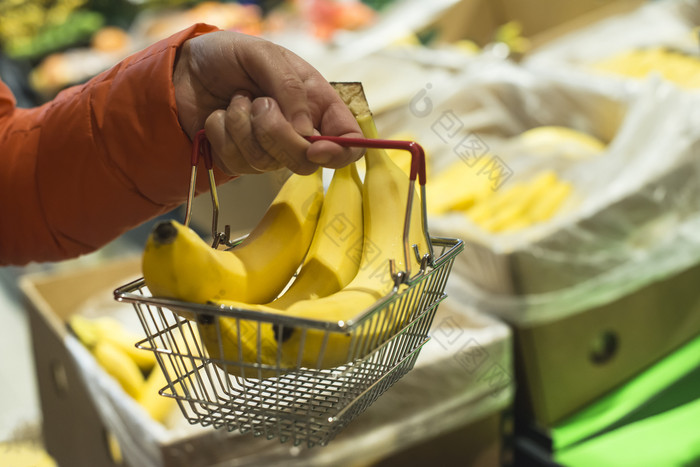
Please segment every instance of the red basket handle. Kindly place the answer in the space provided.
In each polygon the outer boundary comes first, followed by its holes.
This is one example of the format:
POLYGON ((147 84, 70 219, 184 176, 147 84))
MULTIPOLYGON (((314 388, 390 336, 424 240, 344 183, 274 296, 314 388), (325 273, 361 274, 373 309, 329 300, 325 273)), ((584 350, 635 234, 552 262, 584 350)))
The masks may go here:
MULTIPOLYGON (((351 138, 331 136, 309 136, 305 138, 310 142, 323 141, 330 141, 345 147, 352 147, 407 150, 412 156, 409 178, 411 187, 417 180, 421 190, 421 206, 422 228, 429 251, 427 255, 421 256, 416 246, 412 247, 417 260, 421 265, 421 274, 429 263, 433 266, 434 254, 427 224, 426 197, 426 168, 425 153, 422 147, 416 142, 395 140, 359 138, 351 138)), ((218 232, 218 222, 219 204, 213 172, 213 164, 210 144, 206 137, 204 130, 199 130, 195 136, 191 156, 192 170, 186 208, 185 225, 189 225, 191 218, 191 209, 195 191, 197 168, 201 156, 209 174, 209 180, 213 209, 212 229, 213 247, 217 247, 221 243, 231 246, 229 237, 228 226, 225 232, 218 232)), ((410 279, 411 267, 410 257, 412 246, 409 242, 409 230, 414 191, 409 186, 403 234, 405 271, 396 271, 394 262, 391 263, 391 273, 397 285, 410 279)))
POLYGON ((196 134, 193 143, 191 155, 191 175, 186 207, 184 225, 189 226, 191 215, 192 205, 196 190, 196 184, 197 168, 201 157, 208 172, 211 199, 213 208, 212 225, 211 231, 213 240, 212 247, 215 248, 221 243, 230 244, 229 233, 230 229, 227 225, 225 232, 218 232, 219 203, 213 169, 213 162, 210 143, 206 137, 205 130, 201 129, 196 134))
POLYGON ((323 141, 321 140, 330 141, 345 147, 354 147, 403 150, 409 151, 412 157, 411 161, 410 178, 411 182, 417 180, 422 187, 426 184, 425 152, 419 144, 413 141, 388 140, 383 139, 352 138, 328 136, 309 136, 305 138, 310 142, 323 141))

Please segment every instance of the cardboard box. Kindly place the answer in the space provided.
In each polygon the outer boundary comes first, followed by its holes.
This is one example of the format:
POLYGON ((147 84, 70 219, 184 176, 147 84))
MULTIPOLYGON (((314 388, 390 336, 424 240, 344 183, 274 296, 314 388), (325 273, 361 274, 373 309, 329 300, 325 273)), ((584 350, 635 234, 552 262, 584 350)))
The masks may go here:
POLYGON ((23 277, 20 284, 27 301, 36 373, 43 419, 43 437, 47 452, 61 465, 72 466, 117 466, 118 458, 112 455, 109 445, 112 434, 108 432, 97 411, 77 368, 64 343, 67 332, 65 321, 84 301, 111 284, 117 285, 138 272, 138 263, 132 259, 101 268, 97 273, 92 269, 67 274, 23 277))
POLYGON ((696 265, 671 277, 650 284, 635 293, 576 315, 546 324, 530 327, 514 327, 516 378, 519 382, 517 398, 518 415, 534 421, 544 427, 550 427, 626 381, 684 344, 700 333, 700 265, 696 265))
MULTIPOLYGON (((139 259, 127 259, 52 273, 26 276, 21 279, 21 287, 27 302, 43 420, 43 431, 46 448, 61 466, 82 467, 129 465, 119 461, 112 448, 115 435, 109 431, 101 410, 66 344, 66 320, 87 302, 140 276, 139 259)), ((423 382, 426 378, 417 372, 419 382, 408 380, 398 399, 390 395, 398 389, 392 387, 381 398, 326 447, 317 447, 307 451, 293 445, 250 435, 203 428, 185 436, 174 436, 157 442, 152 448, 157 452, 163 466, 174 467, 190 467, 219 465, 223 462, 234 462, 238 465, 259 465, 268 462, 302 465, 337 465, 339 455, 347 465, 360 465, 344 453, 357 449, 356 437, 361 437, 364 443, 382 441, 382 459, 405 458, 398 446, 403 445, 383 425, 386 411, 399 415, 411 414, 411 407, 402 405, 407 398, 416 397, 416 383, 429 395, 431 391, 423 382), (382 401, 389 402, 390 409, 379 407, 382 401), (402 406, 400 412, 392 409, 397 405, 402 406), (382 433, 374 435, 372 429, 382 433)), ((503 449, 501 432, 512 432, 512 424, 506 416, 514 390, 510 385, 494 388, 492 380, 479 381, 476 374, 457 375, 480 384, 482 399, 461 396, 461 404, 450 407, 449 413, 442 416, 453 419, 449 424, 440 416, 423 416, 423 424, 392 424, 412 432, 406 434, 406 439, 418 439, 414 452, 415 456, 437 453, 444 459, 473 462, 477 465, 493 465, 497 463, 503 449), (478 443, 467 442, 476 431, 478 443), (426 424, 437 428, 433 430, 425 430, 426 424), (455 439, 466 440, 459 443, 447 442, 455 439), (489 392, 498 389, 498 398, 489 392)), ((497 349, 489 347, 490 356, 500 365, 510 367, 510 341, 500 337, 495 343, 497 349)), ((444 363, 458 369, 461 363, 448 355, 444 363)), ((501 336, 511 337, 502 323, 495 323, 501 336)), ((423 367, 429 374, 437 369, 432 363, 423 367)), ((433 355, 440 355, 441 347, 434 343, 433 355)), ((467 394, 461 384, 459 394, 467 394)))
MULTIPOLYGON (((607 396, 599 399, 554 428, 549 428, 528 424, 528 420, 517 422, 514 447, 516 465, 561 465, 554 462, 556 458, 562 465, 571 465, 565 460, 576 456, 576 451, 590 449, 590 443, 597 445, 598 459, 618 451, 621 457, 639 458, 653 452, 658 460, 666 456, 668 465, 677 465, 670 458, 675 455, 684 456, 687 465, 693 464, 688 453, 676 448, 689 441, 680 439, 678 432, 664 432, 664 427, 672 426, 676 421, 674 417, 689 417, 694 403, 698 398, 697 389, 700 385, 700 372, 698 346, 700 339, 696 338, 633 378, 607 396), (623 432, 638 434, 641 430, 653 430, 657 440, 656 444, 641 446, 639 452, 630 452, 615 442, 623 432), (622 407, 612 402, 619 401, 622 407)), ((626 463, 617 458, 614 462, 611 458, 607 463, 611 465, 633 465, 637 463, 631 458, 626 463)), ((697 436, 693 430, 685 430, 681 437, 697 436)), ((596 464, 589 456, 588 464, 596 464)))
MULTIPOLYGON (((579 311, 563 318, 532 323, 518 321, 516 309, 510 313, 514 333, 518 415, 543 427, 550 427, 629 379, 700 333, 700 290, 696 287, 700 279, 700 265, 696 264, 644 285, 611 301, 579 311)), ((558 250, 556 245, 570 245, 572 251, 578 247, 570 231, 557 232, 528 249, 503 255, 495 254, 487 248, 467 242, 464 251, 454 267, 454 273, 463 275, 486 290, 515 297, 535 296, 574 287, 599 273, 594 267, 589 271, 579 268, 557 269, 538 261, 538 251, 558 250)), ((596 232, 598 219, 608 218, 622 212, 638 212, 639 232, 652 222, 660 206, 650 207, 646 194, 635 193, 606 208, 581 222, 581 231, 596 232)), ((646 193, 662 190, 672 191, 671 187, 685 186, 692 196, 700 196, 700 185, 693 181, 694 168, 681 167, 653 181, 644 189, 646 193)), ((523 299, 521 312, 533 316, 537 310, 536 303, 530 310, 523 299)), ((582 256, 586 254, 586 248, 580 248, 582 256)))
MULTIPOLYGON (((26 298, 30 321, 30 327, 43 421, 43 438, 47 452, 62 466, 81 467, 129 466, 115 449, 115 434, 108 429, 73 357, 64 342, 68 331, 66 325, 67 319, 88 301, 140 276, 140 258, 131 258, 94 267, 79 267, 71 271, 23 276, 20 285, 26 298)), ((224 449, 217 448, 221 438, 213 431, 207 434, 179 439, 156 446, 169 466, 194 465, 188 461, 194 451, 213 452, 212 460, 220 461, 229 453, 224 449)))
MULTIPOLYGON (((680 201, 700 199, 700 186, 694 161, 690 160, 644 184, 639 190, 622 197, 570 226, 521 249, 501 255, 478 243, 465 242, 465 250, 455 263, 453 273, 500 297, 507 296, 512 300, 507 315, 502 315, 514 328, 516 370, 518 377, 518 413, 543 426, 551 426, 622 383, 700 333, 700 292, 696 285, 700 279, 700 265, 689 261, 682 267, 678 265, 663 274, 657 272, 662 266, 651 259, 635 263, 630 252, 628 261, 641 269, 634 270, 625 263, 611 264, 572 260, 603 252, 605 248, 630 245, 629 250, 652 251, 661 243, 658 239, 682 228, 663 225, 670 211, 682 219, 695 208, 680 201), (608 277, 606 267, 625 267, 627 282, 638 285, 630 287, 619 278, 609 284, 599 279, 608 277), (547 255, 563 251, 571 261, 547 262, 547 255), (592 300, 593 305, 585 305, 584 289, 591 296, 610 294, 610 298, 592 300), (538 298, 558 295, 567 299, 557 299, 545 304, 538 303, 538 298), (606 229, 620 219, 627 225, 618 231, 606 229), (554 303, 577 311, 557 314, 554 303), (666 202, 660 203, 650 194, 664 192, 666 202), (533 319, 541 310, 544 316, 540 319, 533 319), (582 302, 572 302, 577 296, 582 302), (587 287, 591 282, 598 287, 587 287)), ((684 255, 678 246, 672 251, 665 250, 669 257, 684 255)), ((492 306, 484 299, 485 310, 492 306)))
MULTIPOLYGON (((700 291, 697 286, 700 281, 700 265, 696 265, 659 280, 654 281, 633 292, 613 300, 568 316, 539 323, 527 324, 511 321, 514 338, 515 379, 517 383, 516 402, 516 417, 524 423, 544 429, 551 427, 627 381, 642 371, 700 334, 700 291)), ((448 293, 459 299, 458 292, 448 287, 448 293)))

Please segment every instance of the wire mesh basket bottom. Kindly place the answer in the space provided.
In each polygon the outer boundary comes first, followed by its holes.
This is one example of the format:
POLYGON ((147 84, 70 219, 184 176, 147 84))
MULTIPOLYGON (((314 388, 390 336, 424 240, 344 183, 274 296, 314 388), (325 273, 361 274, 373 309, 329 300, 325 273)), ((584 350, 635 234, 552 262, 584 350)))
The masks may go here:
MULTIPOLYGON (((330 367, 319 365, 310 368, 300 364, 301 356, 292 367, 281 366, 280 361, 264 364, 258 354, 264 344, 261 338, 262 321, 232 314, 215 307, 203 313, 201 308, 165 301, 161 304, 157 298, 150 297, 141 280, 117 290, 121 299, 133 302, 147 336, 138 346, 154 352, 168 383, 161 391, 162 395, 176 399, 182 412, 190 423, 252 434, 295 444, 325 445, 345 426, 370 405, 393 384, 412 369, 422 346, 429 340, 428 332, 439 303, 445 298, 444 289, 454 258, 462 246, 460 241, 442 244, 443 250, 435 266, 416 279, 404 291, 395 294, 365 314, 349 329, 313 329, 325 336, 319 350, 318 362, 322 362, 324 351, 330 336, 341 335, 352 341, 344 365, 330 367), (256 358, 232 358, 203 345, 201 327, 193 317, 183 318, 183 311, 196 314, 201 324, 203 318, 217 322, 222 317, 235 321, 237 327, 244 321, 256 327, 252 338, 258 353, 256 358)), ((275 323, 273 314, 268 318, 283 333, 289 322, 275 323)), ((301 323, 294 325, 295 330, 306 325, 301 323)), ((312 329, 301 329, 304 334, 312 329)))

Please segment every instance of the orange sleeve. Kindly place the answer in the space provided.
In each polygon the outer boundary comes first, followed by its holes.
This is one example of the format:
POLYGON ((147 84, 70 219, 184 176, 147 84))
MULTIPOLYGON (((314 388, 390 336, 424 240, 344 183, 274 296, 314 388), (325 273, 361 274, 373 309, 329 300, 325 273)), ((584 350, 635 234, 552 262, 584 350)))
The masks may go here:
MULTIPOLYGON (((67 259, 95 250, 132 228, 183 203, 189 182, 191 142, 179 126, 172 81, 173 66, 177 48, 189 38, 217 29, 210 26, 197 24, 134 54, 86 83, 63 91, 50 102, 40 107, 29 109, 16 108, 14 99, 7 87, 0 81, 0 255, 0 264, 21 264, 67 259)), ((200 169, 198 191, 207 190, 207 179, 200 169)), ((226 180, 222 173, 217 173, 217 181, 226 180)))

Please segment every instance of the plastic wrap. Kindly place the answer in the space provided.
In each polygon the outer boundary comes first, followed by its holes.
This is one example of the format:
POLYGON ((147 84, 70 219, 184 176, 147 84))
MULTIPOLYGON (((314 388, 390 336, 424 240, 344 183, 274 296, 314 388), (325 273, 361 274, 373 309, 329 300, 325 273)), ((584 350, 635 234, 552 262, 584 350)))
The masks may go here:
MULTIPOLYGON (((608 302, 693 265, 700 261, 700 239, 696 225, 700 220, 700 163, 695 156, 700 133, 697 96, 655 77, 633 85, 623 80, 592 80, 584 74, 560 75, 484 58, 476 61, 461 73, 445 75, 439 80, 424 83, 421 91, 403 105, 376 116, 381 134, 409 133, 426 148, 432 174, 465 157, 459 145, 469 141, 481 143, 481 156, 497 155, 508 173, 504 184, 529 179, 544 169, 554 169, 560 178, 573 183, 574 193, 558 215, 548 221, 510 234, 488 234, 459 213, 429 219, 431 234, 466 239, 466 250, 457 258, 447 292, 460 300, 518 322, 531 324, 560 318, 608 302), (544 125, 560 125, 586 132, 608 143, 606 151, 598 157, 580 160, 535 157, 518 150, 513 138, 527 129, 544 125)), ((427 197, 431 194, 429 174, 427 197)))
POLYGON ((591 69, 591 65, 603 59, 629 51, 657 47, 664 47, 697 56, 700 51, 696 26, 700 24, 700 3, 696 0, 658 0, 645 4, 632 12, 616 15, 600 21, 592 25, 570 33, 548 44, 542 46, 528 56, 524 62, 524 67, 545 71, 551 74, 567 77, 583 74, 590 80, 615 81, 627 81, 628 86, 644 85, 641 82, 612 74, 596 73, 591 69))
MULTIPOLYGON (((125 459, 129 464, 144 467, 158 467, 164 465, 163 446, 209 437, 208 446, 219 446, 228 465, 294 465, 313 466, 366 465, 418 442, 450 431, 495 414, 511 405, 514 397, 514 380, 512 370, 512 346, 510 330, 505 324, 448 298, 437 311, 432 328, 432 338, 422 350, 413 370, 395 384, 325 447, 306 448, 250 435, 189 425, 177 410, 174 415, 175 422, 167 427, 155 422, 121 388, 115 380, 102 370, 89 352, 72 336, 68 335, 65 342, 79 369, 81 376, 106 427, 119 441, 125 459)), ((132 310, 121 303, 118 311, 114 306, 99 301, 90 303, 82 310, 88 316, 111 315, 123 322, 128 322, 130 317, 121 315, 132 310)), ((182 454, 190 458, 189 465, 203 465, 204 454, 193 451, 182 454)))

